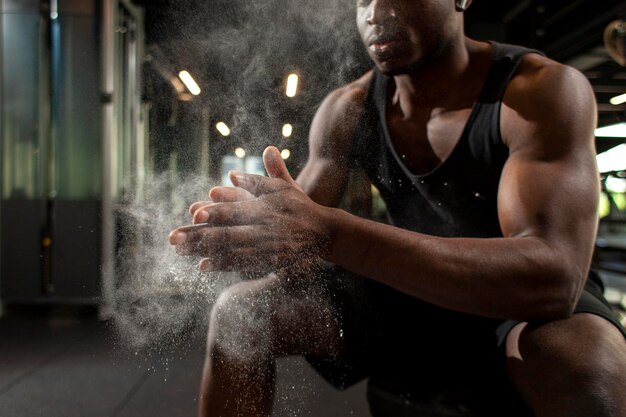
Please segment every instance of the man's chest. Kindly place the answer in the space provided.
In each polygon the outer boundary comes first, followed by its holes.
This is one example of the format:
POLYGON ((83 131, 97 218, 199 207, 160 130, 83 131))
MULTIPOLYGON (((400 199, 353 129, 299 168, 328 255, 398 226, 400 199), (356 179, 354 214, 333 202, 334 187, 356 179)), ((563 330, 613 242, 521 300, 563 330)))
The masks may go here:
POLYGON ((415 174, 424 174, 433 170, 449 157, 463 134, 466 125, 471 115, 472 109, 468 107, 459 110, 447 111, 440 109, 435 109, 420 116, 408 118, 403 117, 397 109, 390 108, 386 116, 389 139, 399 158, 410 171, 415 174))

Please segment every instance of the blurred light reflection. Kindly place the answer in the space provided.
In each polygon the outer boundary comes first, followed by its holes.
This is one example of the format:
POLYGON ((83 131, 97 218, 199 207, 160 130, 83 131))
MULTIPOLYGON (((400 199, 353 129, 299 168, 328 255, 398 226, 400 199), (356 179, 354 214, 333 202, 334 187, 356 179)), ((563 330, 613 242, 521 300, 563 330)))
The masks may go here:
POLYGON ((290 124, 285 124, 282 129, 282 135, 287 138, 291 136, 293 132, 293 126, 290 124))
POLYGON ((201 90, 200 88, 193 78, 189 72, 185 71, 181 71, 180 73, 179 71, 179 77, 191 93, 196 96, 200 94, 201 90))
POLYGON ((231 131, 229 127, 223 122, 219 122, 216 124, 216 128, 222 136, 229 136, 231 133, 231 131))
POLYGON ((292 73, 288 77, 287 82, 286 95, 291 98, 295 97, 297 93, 298 84, 299 82, 299 78, 297 74, 292 73))

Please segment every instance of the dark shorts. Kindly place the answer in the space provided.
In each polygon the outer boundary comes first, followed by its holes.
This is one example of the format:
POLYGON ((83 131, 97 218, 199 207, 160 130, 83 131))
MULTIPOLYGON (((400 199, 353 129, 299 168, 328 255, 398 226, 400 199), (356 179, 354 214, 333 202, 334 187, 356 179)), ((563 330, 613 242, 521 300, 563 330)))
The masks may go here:
MULTIPOLYGON (((491 319, 450 311, 419 300, 375 282, 336 268, 327 272, 323 279, 326 294, 336 311, 346 345, 344 356, 332 359, 307 357, 312 366, 328 381, 337 388, 343 389, 367 377, 375 384, 389 392, 408 393, 452 391, 464 393, 473 401, 484 402, 497 407, 496 397, 506 403, 517 400, 505 377, 503 343, 509 331, 520 322, 491 319)), ((618 327, 626 338, 626 332, 602 295, 602 285, 597 275, 591 273, 580 301, 574 312, 595 314, 604 317, 618 327)))
MULTIPOLYGON (((593 269, 590 273, 582 294, 575 308, 574 313, 590 313, 604 318, 610 322, 619 329, 626 339, 626 330, 621 324, 617 314, 603 296, 604 288, 603 284, 598 274, 593 269)), ((506 339, 507 335, 520 321, 509 320, 502 323, 497 329, 498 342, 501 346, 506 339)))

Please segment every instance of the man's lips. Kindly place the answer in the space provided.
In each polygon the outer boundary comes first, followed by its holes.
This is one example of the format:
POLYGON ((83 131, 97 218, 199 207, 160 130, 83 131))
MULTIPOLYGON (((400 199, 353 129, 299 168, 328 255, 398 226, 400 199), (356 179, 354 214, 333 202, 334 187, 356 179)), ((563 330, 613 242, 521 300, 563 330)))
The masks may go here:
POLYGON ((403 40, 399 33, 387 33, 385 34, 380 34, 370 37, 368 44, 368 49, 372 52, 378 54, 387 53, 400 46, 403 40))
POLYGON ((370 51, 376 54, 383 54, 392 51, 401 45, 402 41, 399 39, 395 38, 393 39, 377 39, 370 42, 369 47, 370 51))
POLYGON ((370 51, 371 51, 375 53, 383 53, 387 52, 391 50, 395 47, 399 46, 400 42, 399 40, 388 40, 384 41, 378 41, 371 43, 369 47, 370 51))

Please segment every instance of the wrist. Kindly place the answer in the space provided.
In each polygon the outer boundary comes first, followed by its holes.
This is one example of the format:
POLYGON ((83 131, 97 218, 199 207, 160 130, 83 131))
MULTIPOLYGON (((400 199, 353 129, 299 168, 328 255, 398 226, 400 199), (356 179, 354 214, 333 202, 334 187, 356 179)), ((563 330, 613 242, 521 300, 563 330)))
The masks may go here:
POLYGON ((326 239, 326 245, 323 255, 323 259, 333 263, 337 253, 336 243, 341 223, 341 219, 345 212, 337 208, 321 206, 321 218, 326 239))

